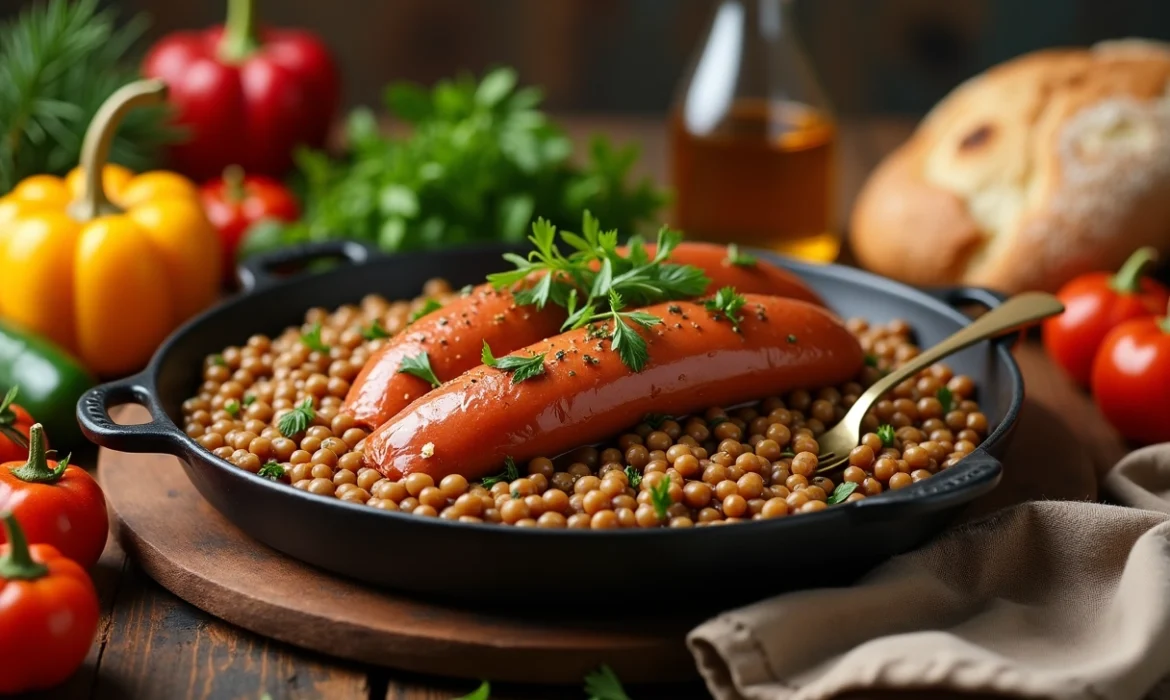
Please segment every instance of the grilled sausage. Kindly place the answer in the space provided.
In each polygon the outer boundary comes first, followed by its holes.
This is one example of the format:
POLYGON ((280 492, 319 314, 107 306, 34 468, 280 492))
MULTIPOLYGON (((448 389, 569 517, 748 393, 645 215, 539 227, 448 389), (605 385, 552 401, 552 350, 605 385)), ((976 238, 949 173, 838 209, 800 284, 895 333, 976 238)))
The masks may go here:
MULTIPOLYGON (((447 381, 480 364, 480 353, 485 339, 496 353, 505 354, 557 334, 566 318, 564 309, 547 305, 542 311, 530 306, 518 306, 510 292, 496 290, 484 283, 469 294, 424 317, 393 338, 368 359, 348 392, 341 411, 350 415, 359 426, 369 429, 377 427, 432 388, 428 382, 412 375, 399 373, 403 359, 427 353, 434 373, 439 381, 447 381)), ((815 293, 795 275, 763 261, 749 267, 728 264, 726 247, 714 244, 684 242, 675 248, 670 258, 671 263, 692 265, 703 270, 712 281, 707 292, 731 285, 740 293, 756 293, 796 298, 821 303, 815 293)), ((656 245, 647 248, 653 256, 656 245)))
POLYGON ((644 308, 665 322, 641 333, 648 343, 649 361, 639 374, 628 369, 607 339, 598 340, 596 330, 587 327, 561 334, 518 351, 518 355, 545 354, 544 374, 515 384, 507 372, 481 365, 415 401, 365 439, 365 463, 392 479, 420 470, 438 479, 455 472, 473 480, 497 472, 507 456, 521 462, 540 456, 552 456, 628 429, 648 413, 684 414, 714 405, 729 406, 801 388, 817 388, 850 380, 863 368, 863 352, 857 340, 832 313, 803 301, 747 294, 739 333, 726 318, 715 315, 698 302, 673 302, 644 308))

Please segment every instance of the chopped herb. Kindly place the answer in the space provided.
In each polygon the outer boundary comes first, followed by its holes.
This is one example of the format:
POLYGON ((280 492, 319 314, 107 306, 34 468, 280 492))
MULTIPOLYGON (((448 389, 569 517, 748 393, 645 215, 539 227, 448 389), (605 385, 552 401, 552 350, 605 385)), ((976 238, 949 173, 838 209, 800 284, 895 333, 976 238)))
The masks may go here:
POLYGON ((519 490, 517 489, 512 489, 510 494, 513 499, 517 499, 517 500, 521 498, 521 494, 519 490))
POLYGON ((732 265, 747 267, 755 266, 757 262, 757 258, 748 254, 740 252, 737 244, 732 243, 727 246, 728 253, 727 262, 732 265))
POLYGON ((669 478, 663 478, 650 488, 652 504, 659 520, 664 520, 667 516, 667 510, 673 503, 669 493, 669 489, 672 482, 669 478))
POLYGON ((270 460, 258 469, 257 475, 266 478, 276 481, 284 477, 285 471, 282 465, 275 461, 270 460))
POLYGON ((224 358, 221 354, 215 354, 210 356, 210 360, 213 365, 220 366, 226 366, 227 364, 224 358))
POLYGON ((519 471, 512 457, 509 456, 505 458, 505 467, 503 471, 496 475, 483 478, 481 484, 486 487, 489 487, 499 482, 511 482, 519 477, 519 471))
POLYGON ((432 298, 427 298, 422 307, 411 314, 408 323, 408 325, 416 321, 426 315, 442 308, 442 304, 432 298))
POLYGON ((714 314, 717 319, 721 315, 731 322, 733 329, 738 333, 739 325, 743 320, 740 311, 746 303, 746 299, 736 292, 734 288, 729 286, 721 288, 714 297, 705 301, 704 305, 708 311, 714 314))
POLYGON ((639 487, 643 477, 641 473, 633 466, 627 466, 625 469, 625 473, 627 477, 629 486, 635 489, 639 487))
POLYGON ((539 354, 533 353, 531 357, 525 357, 510 355, 498 359, 494 358, 488 343, 484 340, 481 355, 482 362, 486 365, 503 371, 512 373, 512 383, 515 384, 544 374, 545 370, 544 364, 545 354, 539 354))
POLYGON ((878 359, 874 354, 866 353, 864 357, 864 362, 867 366, 876 368, 878 365, 878 359))
POLYGON ((826 501, 828 505, 834 505, 845 501, 858 487, 858 483, 845 481, 837 485, 826 501))
POLYGON ((245 408, 251 405, 256 401, 256 396, 252 394, 245 394, 243 398, 242 404, 245 408))
POLYGON ((315 416, 312 397, 304 399, 301 403, 279 419, 277 427, 283 436, 289 438, 304 431, 308 428, 315 416))
POLYGON ((797 343, 797 337, 793 334, 789 334, 787 337, 787 342, 791 344, 793 344, 797 343))
POLYGON ((667 420, 672 420, 671 416, 663 414, 649 413, 644 416, 642 422, 647 424, 652 428, 656 430, 667 420))
POLYGON ((483 681, 480 686, 470 693, 459 698, 455 698, 455 700, 490 700, 491 687, 489 682, 483 681))
POLYGON ((234 418, 240 417, 239 416, 241 409, 240 403, 234 399, 230 399, 224 403, 223 407, 225 411, 234 418))
POLYGON ((942 406, 943 414, 948 413, 953 410, 955 403, 952 391, 944 386, 938 389, 936 395, 942 406))
POLYGON ((314 324, 307 333, 302 333, 300 337, 300 341, 311 350, 319 352, 323 354, 329 352, 330 348, 322 342, 321 338, 322 326, 320 322, 314 324))
POLYGON ((888 424, 881 424, 877 430, 877 434, 881 441, 884 447, 891 447, 894 445, 895 437, 895 431, 892 425, 888 424))
POLYGON ((397 373, 405 373, 413 375, 429 382, 433 388, 441 385, 441 383, 435 375, 431 367, 428 354, 425 351, 416 356, 408 356, 403 359, 400 367, 397 373))
POLYGON ((365 340, 373 340, 389 338, 391 335, 382 325, 379 319, 374 319, 368 327, 363 328, 360 333, 365 340))
POLYGON ((587 700, 631 700, 625 691, 618 677, 607 665, 602 665, 599 670, 587 674, 585 678, 585 691, 588 696, 587 700))

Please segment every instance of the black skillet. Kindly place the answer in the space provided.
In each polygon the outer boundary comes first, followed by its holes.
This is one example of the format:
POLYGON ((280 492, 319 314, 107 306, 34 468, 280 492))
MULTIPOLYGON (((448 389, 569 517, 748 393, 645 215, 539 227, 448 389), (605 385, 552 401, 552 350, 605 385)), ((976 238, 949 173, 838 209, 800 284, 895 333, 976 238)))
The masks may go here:
MULTIPOLYGON (((726 604, 795 588, 845 584, 888 557, 915 548, 939 531, 963 505, 994 488, 1003 470, 996 457, 1004 451, 1025 395, 1020 372, 1005 343, 981 343, 949 358, 952 368, 976 380, 979 401, 995 428, 980 447, 954 467, 903 490, 797 517, 689 530, 561 531, 466 524, 385 511, 314 495, 250 474, 205 451, 179 427, 181 402, 197 392, 204 358, 261 331, 273 335, 300 322, 309 307, 333 308, 375 292, 390 298, 414 298, 427 278, 443 277, 456 286, 481 282, 487 273, 502 269, 501 247, 382 256, 354 242, 331 242, 276 252, 241 269, 244 292, 185 324, 165 342, 142 373, 91 389, 78 404, 79 421, 89 440, 116 451, 173 454, 181 459, 188 477, 207 500, 241 530, 266 545, 331 572, 410 593, 461 601, 574 600, 573 596, 603 589, 638 592, 639 600, 706 601, 726 604), (147 406, 154 420, 142 425, 118 425, 109 418, 108 407, 135 402, 147 406), (272 270, 320 259, 337 259, 347 263, 319 273, 280 278, 272 270)), ((902 317, 912 325, 921 344, 930 346, 968 322, 953 305, 971 303, 995 306, 1000 298, 982 289, 950 289, 927 293, 851 268, 802 264, 762 251, 751 252, 800 274, 842 317, 861 316, 878 323, 902 317)))

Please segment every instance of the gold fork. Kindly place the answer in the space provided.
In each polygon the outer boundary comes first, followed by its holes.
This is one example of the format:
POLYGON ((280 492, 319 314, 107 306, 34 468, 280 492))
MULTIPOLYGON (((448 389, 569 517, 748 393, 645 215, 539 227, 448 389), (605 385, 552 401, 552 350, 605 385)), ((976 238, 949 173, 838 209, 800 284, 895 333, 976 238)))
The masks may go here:
POLYGON ((824 472, 841 466, 847 462, 849 452, 860 443, 862 420, 871 407, 885 394, 899 383, 944 357, 979 342, 1017 330, 1062 312, 1065 308, 1055 296, 1038 292, 1027 292, 1011 297, 998 307, 987 312, 944 340, 915 356, 877 381, 861 395, 839 423, 817 438, 821 453, 818 457, 818 472, 824 472))

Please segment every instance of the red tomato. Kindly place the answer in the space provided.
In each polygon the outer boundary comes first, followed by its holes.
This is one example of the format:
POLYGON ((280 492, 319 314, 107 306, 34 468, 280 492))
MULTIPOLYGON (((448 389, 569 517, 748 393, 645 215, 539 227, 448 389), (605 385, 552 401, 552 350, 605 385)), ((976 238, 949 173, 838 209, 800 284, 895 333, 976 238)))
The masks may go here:
POLYGON ((1049 355, 1081 386, 1089 387, 1094 359, 1103 339, 1110 330, 1126 320, 1159 314, 1166 308, 1170 293, 1166 287, 1151 279, 1142 276, 1143 270, 1157 257, 1154 248, 1141 248, 1133 254, 1116 274, 1093 272, 1075 278, 1062 287, 1057 295, 1066 308, 1064 312, 1045 321, 1042 327, 1043 343, 1049 355))
POLYGON ((34 421, 26 410, 13 402, 19 390, 14 385, 0 402, 0 463, 28 459, 28 438, 30 429, 34 421))
POLYGON ((251 225, 263 219, 272 219, 291 222, 299 218, 299 205, 294 196, 278 181, 263 175, 245 174, 238 166, 227 168, 222 177, 207 183, 200 189, 204 209, 209 219, 219 232, 224 256, 224 268, 226 279, 230 280, 235 270, 237 249, 244 234, 251 225))
POLYGON ((1092 369, 1092 390, 1098 407, 1113 426, 1126 438, 1144 444, 1170 442, 1170 314, 1163 317, 1150 316, 1124 322, 1108 333, 1101 345, 1092 369))

